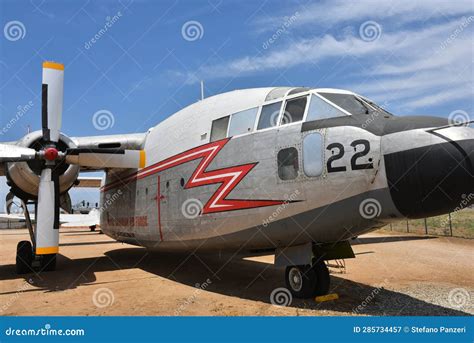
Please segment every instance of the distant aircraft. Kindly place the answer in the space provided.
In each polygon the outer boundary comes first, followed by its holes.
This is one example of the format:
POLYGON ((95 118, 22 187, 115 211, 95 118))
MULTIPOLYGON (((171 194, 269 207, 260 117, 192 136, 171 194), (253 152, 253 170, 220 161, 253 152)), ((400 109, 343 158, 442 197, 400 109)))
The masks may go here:
POLYGON ((465 194, 473 191, 473 166, 474 132, 466 123, 450 123, 448 119, 422 116, 396 117, 363 96, 345 90, 280 87, 238 90, 210 97, 182 109, 145 133, 139 134, 71 138, 60 132, 63 96, 63 64, 44 61, 42 93, 42 130, 30 133, 18 141, 0 144, 0 162, 13 194, 23 200, 37 202, 37 226, 29 225, 32 240, 19 242, 17 252, 17 272, 28 273, 34 265, 41 270, 55 269, 59 235, 59 211, 61 200, 76 183, 80 171, 105 170, 101 186, 100 219, 102 231, 116 240, 161 251, 231 251, 253 255, 275 252, 275 264, 287 267, 285 277, 287 286, 294 296, 303 298, 328 293, 330 279, 325 260, 354 257, 349 241, 353 237, 405 218, 420 218, 448 213, 458 206, 465 194))
MULTIPOLYGON (((93 209, 86 214, 74 214, 60 213, 60 224, 61 228, 69 228, 82 227, 89 228, 94 232, 99 225, 100 227, 100 214, 97 209, 93 209)), ((23 227, 26 225, 26 220, 25 214, 21 213, 14 213, 12 214, 0 214, 0 227, 2 227, 1 222, 6 223, 8 220, 14 227, 18 227, 17 223, 21 223, 23 227)), ((34 221, 34 214, 31 214, 29 220, 34 221)))

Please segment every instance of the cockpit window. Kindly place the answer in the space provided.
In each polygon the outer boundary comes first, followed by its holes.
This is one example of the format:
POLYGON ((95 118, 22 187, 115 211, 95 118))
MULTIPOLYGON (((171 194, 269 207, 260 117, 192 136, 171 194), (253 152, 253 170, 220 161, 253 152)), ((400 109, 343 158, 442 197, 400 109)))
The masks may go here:
POLYGON ((282 101, 263 106, 261 112, 257 129, 263 129, 271 127, 277 126, 279 119, 279 117, 282 101))
POLYGON ((342 108, 348 112, 355 115, 360 114, 367 114, 371 112, 370 107, 365 104, 362 100, 351 94, 331 93, 318 93, 322 96, 338 106, 342 108))
POLYGON ((229 116, 225 116, 225 117, 220 118, 213 121, 212 124, 210 140, 212 142, 222 139, 226 138, 229 120, 229 116))
POLYGON ((295 99, 287 100, 284 113, 280 123, 282 125, 302 121, 306 109, 307 97, 296 98, 295 99))
POLYGON ((320 120, 330 118, 336 117, 347 116, 347 114, 330 104, 316 95, 312 95, 311 98, 306 121, 320 120))
POLYGON ((291 89, 293 89, 290 87, 278 87, 271 90, 266 97, 265 101, 270 101, 278 99, 284 97, 285 94, 291 89))
POLYGON ((257 107, 242 111, 232 114, 230 122, 229 130, 228 135, 229 137, 250 132, 253 130, 258 109, 257 107))

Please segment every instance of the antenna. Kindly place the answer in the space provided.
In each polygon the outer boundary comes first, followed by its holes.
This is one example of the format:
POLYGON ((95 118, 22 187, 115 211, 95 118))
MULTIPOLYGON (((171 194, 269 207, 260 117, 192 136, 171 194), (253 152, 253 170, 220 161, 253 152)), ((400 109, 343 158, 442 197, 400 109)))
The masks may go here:
POLYGON ((201 79, 200 83, 201 89, 201 100, 204 100, 204 83, 201 79))

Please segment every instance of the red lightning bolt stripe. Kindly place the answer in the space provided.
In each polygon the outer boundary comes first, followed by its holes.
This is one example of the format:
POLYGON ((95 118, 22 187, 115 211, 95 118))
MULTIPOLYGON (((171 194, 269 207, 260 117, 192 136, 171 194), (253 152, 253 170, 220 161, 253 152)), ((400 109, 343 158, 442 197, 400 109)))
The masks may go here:
POLYGON ((257 200, 227 199, 226 197, 258 163, 253 163, 230 167, 206 172, 206 169, 230 139, 228 138, 198 147, 189 150, 147 167, 141 170, 137 173, 118 181, 112 183, 103 187, 102 192, 118 186, 121 184, 126 184, 197 159, 202 159, 200 163, 184 187, 186 189, 207 185, 216 184, 221 184, 203 208, 202 214, 270 206, 283 204, 285 201, 275 200, 257 200))

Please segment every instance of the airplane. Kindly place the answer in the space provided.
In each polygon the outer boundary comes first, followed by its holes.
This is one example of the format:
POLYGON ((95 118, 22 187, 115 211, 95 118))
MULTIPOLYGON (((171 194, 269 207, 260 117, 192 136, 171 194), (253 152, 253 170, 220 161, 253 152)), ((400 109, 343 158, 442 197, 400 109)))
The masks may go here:
MULTIPOLYGON (((92 231, 95 231, 100 224, 99 217, 100 213, 98 209, 93 209, 86 214, 78 214, 60 213, 60 217, 59 222, 61 228, 88 228, 92 231)), ((0 229, 7 228, 24 228, 26 224, 26 217, 23 211, 22 213, 0 214, 0 229)), ((35 215, 28 213, 29 219, 32 223, 35 221, 35 215)))
POLYGON ((28 225, 31 241, 18 242, 16 263, 17 273, 28 273, 34 268, 44 271, 55 270, 59 238, 58 216, 61 199, 77 181, 80 172, 103 170, 105 174, 100 185, 100 225, 103 232, 115 240, 163 252, 231 252, 252 255, 275 253, 275 265, 285 267, 285 283, 293 297, 304 298, 327 294, 330 286, 329 272, 325 261, 355 257, 350 244, 352 238, 406 218, 421 218, 450 213, 473 190, 474 130, 469 126, 473 121, 456 122, 443 118, 424 116, 395 116, 368 98, 346 90, 302 87, 274 87, 237 90, 209 97, 184 108, 144 133, 87 137, 69 137, 60 131, 62 115, 64 64, 44 61, 42 88, 42 130, 32 132, 15 142, 6 142, 0 145, 0 164, 13 194, 24 201, 37 203, 37 225, 28 225))

